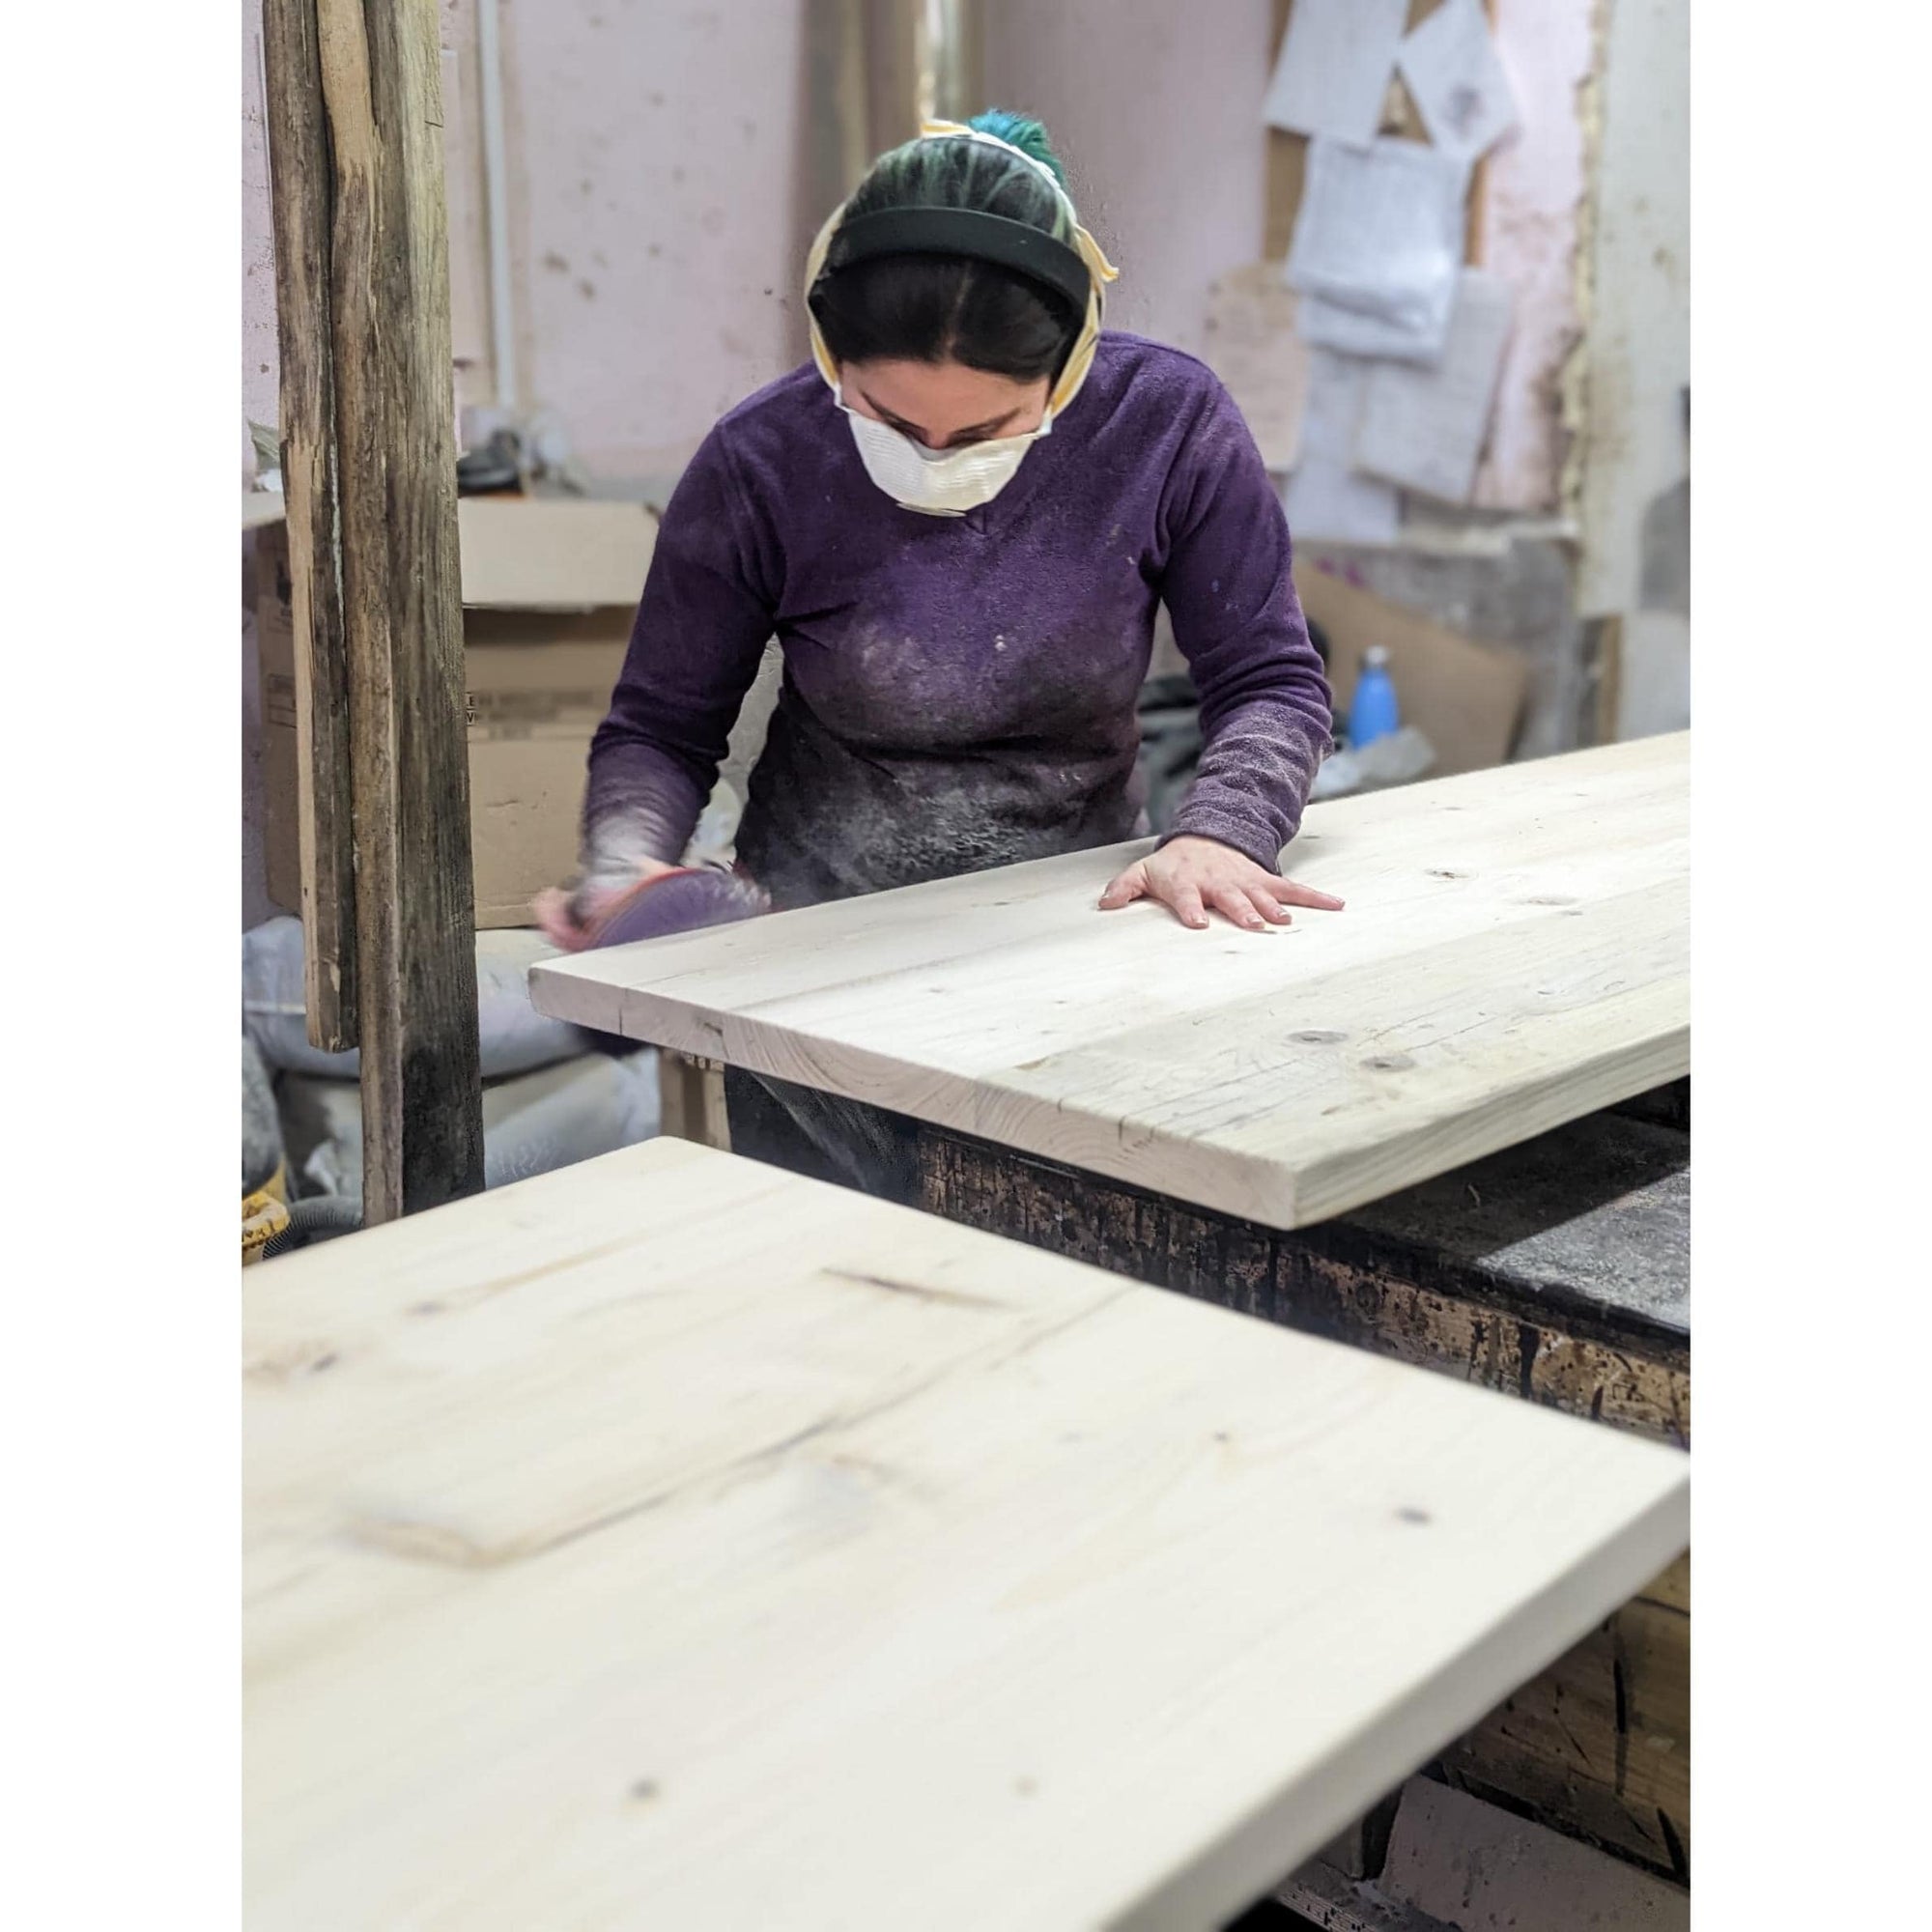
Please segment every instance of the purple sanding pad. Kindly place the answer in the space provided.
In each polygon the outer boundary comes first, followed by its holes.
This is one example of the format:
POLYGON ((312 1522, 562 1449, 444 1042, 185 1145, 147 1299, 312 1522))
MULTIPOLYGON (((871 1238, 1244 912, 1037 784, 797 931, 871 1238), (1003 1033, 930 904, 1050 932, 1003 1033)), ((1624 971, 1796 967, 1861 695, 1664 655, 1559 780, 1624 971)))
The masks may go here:
POLYGON ((607 915, 588 943, 592 950, 629 944, 755 917, 770 910, 770 899, 760 887, 738 874, 707 867, 663 875, 643 883, 607 915))

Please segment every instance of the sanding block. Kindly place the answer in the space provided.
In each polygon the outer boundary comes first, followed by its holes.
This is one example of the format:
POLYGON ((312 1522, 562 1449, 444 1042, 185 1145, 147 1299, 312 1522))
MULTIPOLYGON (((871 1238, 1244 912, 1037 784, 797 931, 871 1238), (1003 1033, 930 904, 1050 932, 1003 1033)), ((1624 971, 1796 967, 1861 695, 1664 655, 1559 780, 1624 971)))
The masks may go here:
POLYGON ((770 911, 772 903, 763 889, 742 873, 710 867, 693 867, 658 874, 636 887, 598 920, 585 940, 586 950, 625 945, 752 918, 770 911))

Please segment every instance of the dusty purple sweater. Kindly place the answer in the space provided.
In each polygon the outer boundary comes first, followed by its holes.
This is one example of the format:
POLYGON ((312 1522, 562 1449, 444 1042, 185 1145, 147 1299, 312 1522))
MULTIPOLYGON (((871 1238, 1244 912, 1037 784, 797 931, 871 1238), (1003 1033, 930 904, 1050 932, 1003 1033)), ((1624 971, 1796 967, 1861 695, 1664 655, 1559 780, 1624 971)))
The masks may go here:
POLYGON ((785 659, 781 694, 751 782, 737 842, 740 862, 783 906, 833 898, 1120 840, 1143 831, 1136 700, 1149 665, 1156 603, 1164 601, 1199 694, 1205 750, 1173 831, 1223 840, 1271 869, 1294 832, 1331 728, 1327 689, 1290 578, 1290 535, 1248 427, 1215 376, 1192 356, 1129 335, 1106 333, 1082 392, 994 501, 958 519, 904 510, 870 483, 830 391, 808 364, 724 415, 691 463, 666 510, 619 685, 592 746, 585 813, 588 874, 620 875, 637 856, 675 861, 696 825, 767 640, 776 636, 785 659))

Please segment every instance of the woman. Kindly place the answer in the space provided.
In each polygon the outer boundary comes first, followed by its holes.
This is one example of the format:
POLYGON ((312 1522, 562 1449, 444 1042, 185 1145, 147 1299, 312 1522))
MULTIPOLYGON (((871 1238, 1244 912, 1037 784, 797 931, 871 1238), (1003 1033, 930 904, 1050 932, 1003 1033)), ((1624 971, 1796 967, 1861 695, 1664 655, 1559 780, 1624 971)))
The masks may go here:
MULTIPOLYGON (((590 943, 609 908, 673 870, 711 789, 742 699, 774 635, 785 656, 782 689, 742 813, 738 867, 781 909, 1122 840, 1146 831, 1137 778, 1137 697, 1150 659, 1155 606, 1164 600, 1200 696, 1203 747, 1197 775, 1164 841, 1110 883, 1102 909, 1152 897, 1196 929, 1214 912, 1250 930, 1289 923, 1291 907, 1341 908, 1276 872, 1329 739, 1328 693, 1290 579, 1290 533, 1251 435, 1217 379, 1190 355, 1098 327, 1109 268, 1065 196, 1063 171, 1037 123, 991 113, 964 128, 942 124, 883 157, 820 234, 806 271, 814 359, 724 415, 693 459, 666 511, 623 672, 591 752, 582 881, 543 908, 546 926, 566 947, 590 943)), ((733 1142, 740 1150, 902 1195, 908 1187, 904 1143, 854 1156, 836 1113, 800 1092, 741 1078, 730 1083, 733 1142)))

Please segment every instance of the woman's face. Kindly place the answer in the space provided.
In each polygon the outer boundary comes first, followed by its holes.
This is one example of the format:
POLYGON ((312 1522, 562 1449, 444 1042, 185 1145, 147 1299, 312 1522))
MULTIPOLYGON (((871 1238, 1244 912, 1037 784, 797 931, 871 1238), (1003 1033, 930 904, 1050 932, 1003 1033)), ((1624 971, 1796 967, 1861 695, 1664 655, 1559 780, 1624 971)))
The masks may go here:
POLYGON ((919 361, 885 359, 845 364, 840 369, 840 392, 846 405, 860 414, 880 421, 933 450, 961 447, 994 439, 1027 434, 1038 429, 1045 412, 1050 384, 1046 376, 1025 383, 949 361, 934 365, 919 361))

